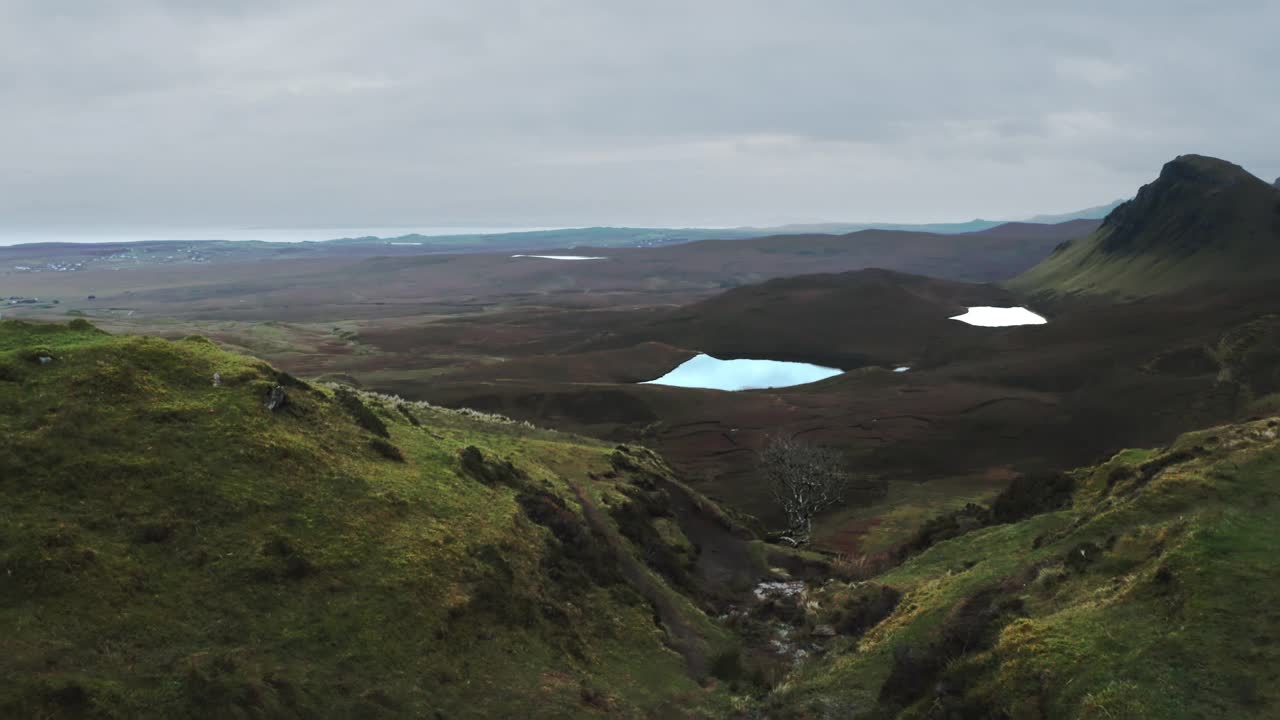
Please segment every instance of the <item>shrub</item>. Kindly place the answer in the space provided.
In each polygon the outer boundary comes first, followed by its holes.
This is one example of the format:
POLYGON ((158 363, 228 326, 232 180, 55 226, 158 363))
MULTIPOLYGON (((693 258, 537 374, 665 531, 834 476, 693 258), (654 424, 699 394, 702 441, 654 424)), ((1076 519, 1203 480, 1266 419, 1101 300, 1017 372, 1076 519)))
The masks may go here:
POLYGON ((396 446, 384 439, 380 438, 374 438, 369 443, 371 448, 380 455, 385 458, 392 461, 402 463, 406 462, 405 458, 401 450, 396 446))
POLYGON ((420 427, 421 423, 406 403, 398 403, 396 407, 401 413, 410 423, 413 427, 420 427))
POLYGON ((973 503, 968 503, 963 508, 932 518, 922 525, 911 538, 907 540, 903 547, 905 555, 921 552, 940 542, 958 537, 970 531, 987 526, 992 522, 991 511, 984 507, 973 503))
POLYGON ((533 522, 547 528, 558 542, 552 545, 544 557, 543 564, 546 574, 562 588, 576 592, 588 585, 593 584, 603 587, 619 584, 622 580, 617 561, 611 555, 607 541, 590 528, 556 495, 538 489, 516 495, 516 500, 526 517, 533 522))
POLYGON ((0 382, 20 382, 22 379, 22 374, 19 367, 6 360, 0 360, 0 382))
POLYGON ((883 620, 893 612, 901 598, 902 593, 892 587, 868 584, 859 588, 854 595, 845 602, 833 624, 836 631, 844 635, 860 636, 883 620))
POLYGON ((639 551, 642 558, 647 565, 678 587, 690 591, 696 589, 691 573, 695 559, 666 542, 653 523, 653 518, 669 515, 669 498, 665 492, 632 492, 633 500, 612 509, 611 513, 620 531, 639 551))
POLYGON ((498 461, 488 459, 476 446, 468 446, 459 453, 461 468, 465 474, 482 483, 489 485, 505 484, 514 487, 520 487, 527 478, 526 474, 509 461, 498 461))
POLYGON ((1060 472, 1028 474, 1017 478, 997 496, 992 505, 992 520, 996 523, 1011 523, 1037 514, 1054 511, 1069 504, 1076 484, 1071 476, 1060 472))
POLYGON ((340 406, 354 419, 359 426, 366 430, 384 438, 389 438, 390 434, 385 424, 355 393, 343 386, 338 386, 335 391, 335 397, 340 406))

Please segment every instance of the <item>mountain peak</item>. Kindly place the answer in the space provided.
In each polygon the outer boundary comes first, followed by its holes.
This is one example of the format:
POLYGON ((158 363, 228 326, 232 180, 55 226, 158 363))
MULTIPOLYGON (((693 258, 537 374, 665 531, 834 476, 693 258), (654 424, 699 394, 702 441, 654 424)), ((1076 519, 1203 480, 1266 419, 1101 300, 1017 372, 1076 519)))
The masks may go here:
POLYGON ((1215 185, 1223 185, 1238 182, 1259 181, 1256 177, 1249 173, 1242 167, 1233 163, 1213 157, 1193 154, 1179 155, 1164 165, 1156 183, 1167 182, 1190 182, 1215 185))
POLYGON ((1061 247, 1054 255, 1012 283, 1012 287, 1048 292, 1100 292, 1133 298, 1198 285, 1219 285, 1272 278, 1280 255, 1280 225, 1274 220, 1280 209, 1273 186, 1233 163, 1201 155, 1180 155, 1164 165, 1157 179, 1141 187, 1134 198, 1113 210, 1094 234, 1061 247))
POLYGON ((1188 154, 1178 156, 1164 165, 1157 180, 1141 187, 1133 199, 1119 206, 1107 216, 1102 227, 1109 235, 1101 248, 1108 252, 1144 251, 1154 238, 1149 231, 1159 224, 1166 231, 1199 224, 1196 214, 1205 206, 1230 188, 1248 188, 1252 186, 1265 186, 1264 182, 1234 163, 1203 155, 1188 154))

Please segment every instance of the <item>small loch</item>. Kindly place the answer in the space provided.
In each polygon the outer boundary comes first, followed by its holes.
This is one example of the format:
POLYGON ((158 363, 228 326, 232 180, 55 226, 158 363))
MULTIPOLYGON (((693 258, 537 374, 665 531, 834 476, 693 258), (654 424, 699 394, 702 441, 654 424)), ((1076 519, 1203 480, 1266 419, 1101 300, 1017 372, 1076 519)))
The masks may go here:
POLYGON ((699 354, 660 378, 642 383, 682 387, 736 391, 756 389, 790 387, 814 382, 841 374, 843 370, 804 363, 745 359, 723 360, 704 354, 699 354))

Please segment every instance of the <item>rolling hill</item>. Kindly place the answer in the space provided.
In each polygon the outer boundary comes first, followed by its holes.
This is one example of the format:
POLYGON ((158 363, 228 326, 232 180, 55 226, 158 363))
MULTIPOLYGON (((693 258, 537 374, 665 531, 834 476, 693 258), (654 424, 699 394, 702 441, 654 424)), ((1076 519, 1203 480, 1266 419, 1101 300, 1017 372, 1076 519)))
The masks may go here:
POLYGON ((1099 294, 1125 299, 1206 287, 1232 287, 1274 279, 1280 264, 1280 191, 1236 165, 1206 156, 1182 155, 1166 164, 1156 180, 1140 189, 1136 197, 1113 210, 1093 234, 1058 247, 1047 259, 1007 284, 1011 289, 1029 295, 1045 297, 1099 294))
MULTIPOLYGON (((1272 571, 1280 546, 1280 419, 1269 418, 1193 432, 1158 450, 1125 450, 1092 467, 1017 479, 987 499, 926 520, 889 553, 824 560, 764 545, 712 503, 688 490, 658 456, 640 447, 613 446, 469 411, 453 411, 329 385, 313 385, 195 337, 175 341, 107 335, 86 322, 43 325, 0 322, 0 620, 0 715, 53 718, 553 717, 558 718, 928 718, 1272 718, 1280 704, 1280 591, 1272 571)), ((1222 338, 1232 373, 1280 384, 1269 361, 1249 349, 1275 328, 1249 326, 1222 338)))
POLYGON ((611 446, 491 417, 302 382, 255 359, 224 352, 199 336, 177 341, 107 335, 81 320, 67 325, 0 324, 0 716, 57 718, 240 717, 480 717, 723 716, 730 701, 727 685, 715 686, 743 644, 703 612, 713 600, 765 573, 763 551, 751 556, 732 521, 678 483, 660 459, 644 450, 611 446), (731 568, 708 562, 680 527, 691 526, 698 545, 748 557, 731 568), (264 401, 282 393, 285 401, 272 411, 264 401))
POLYGON ((629 346, 653 340, 726 358, 740 357, 803 361, 849 369, 872 365, 892 366, 926 363, 932 346, 944 346, 972 336, 972 329, 948 318, 966 312, 968 306, 1013 304, 1013 295, 996 286, 943 280, 879 269, 839 273, 793 276, 729 290, 719 295, 669 311, 647 322, 628 323, 597 344, 608 347, 629 346))

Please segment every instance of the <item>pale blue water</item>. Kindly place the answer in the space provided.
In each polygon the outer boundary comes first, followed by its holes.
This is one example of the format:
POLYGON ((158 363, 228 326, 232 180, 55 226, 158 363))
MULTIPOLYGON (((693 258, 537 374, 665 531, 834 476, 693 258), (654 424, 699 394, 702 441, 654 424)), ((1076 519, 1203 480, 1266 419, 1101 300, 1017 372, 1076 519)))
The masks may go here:
POLYGON ((841 374, 842 370, 804 363, 746 359, 730 360, 721 360, 705 354, 700 354, 682 364, 664 376, 645 383, 680 387, 714 389, 733 391, 752 389, 788 387, 814 382, 841 374))

